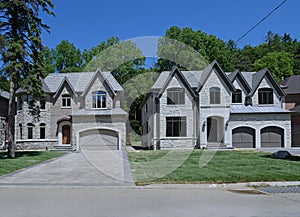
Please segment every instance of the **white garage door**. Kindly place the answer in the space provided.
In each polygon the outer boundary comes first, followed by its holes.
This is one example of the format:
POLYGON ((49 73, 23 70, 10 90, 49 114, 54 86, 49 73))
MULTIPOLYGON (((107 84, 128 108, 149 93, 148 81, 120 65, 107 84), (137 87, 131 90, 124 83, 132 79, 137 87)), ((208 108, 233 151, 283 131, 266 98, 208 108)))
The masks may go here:
POLYGON ((89 150, 118 150, 118 135, 115 131, 99 129, 94 129, 96 130, 91 130, 85 131, 80 133, 80 146, 82 149, 89 150))

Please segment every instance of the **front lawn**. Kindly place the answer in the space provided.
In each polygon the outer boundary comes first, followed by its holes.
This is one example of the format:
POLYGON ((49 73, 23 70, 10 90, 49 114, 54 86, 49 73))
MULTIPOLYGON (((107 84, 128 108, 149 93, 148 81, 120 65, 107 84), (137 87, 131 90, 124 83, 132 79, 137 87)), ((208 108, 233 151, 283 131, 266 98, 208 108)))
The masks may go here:
POLYGON ((270 153, 250 151, 217 151, 219 152, 197 150, 191 151, 182 150, 180 151, 152 151, 128 152, 128 156, 134 178, 137 184, 159 183, 231 183, 238 182, 261 181, 296 181, 300 180, 300 159, 298 156, 288 160, 273 159, 266 156, 270 153))
POLYGON ((26 151, 22 152, 16 152, 16 158, 14 159, 8 159, 7 157, 7 153, 5 152, 1 152, 0 155, 0 176, 19 170, 48 160, 54 158, 58 157, 65 153, 62 152, 38 151, 26 151))

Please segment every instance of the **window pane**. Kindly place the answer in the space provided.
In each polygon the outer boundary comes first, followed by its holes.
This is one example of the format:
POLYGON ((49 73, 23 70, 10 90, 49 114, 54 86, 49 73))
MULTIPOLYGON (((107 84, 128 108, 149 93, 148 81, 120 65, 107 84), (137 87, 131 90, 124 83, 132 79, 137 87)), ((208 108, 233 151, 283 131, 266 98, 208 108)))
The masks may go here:
POLYGON ((28 139, 32 139, 33 137, 33 128, 32 127, 28 127, 28 139))
POLYGON ((178 104, 185 104, 185 93, 184 89, 169 89, 167 92, 167 104, 171 105, 178 104))
POLYGON ((41 127, 40 130, 40 139, 45 139, 45 127, 41 127))
POLYGON ((212 87, 211 89, 210 87, 210 104, 220 104, 220 88, 216 87, 212 87))
POLYGON ((166 136, 169 137, 185 137, 186 135, 186 117, 167 117, 166 120, 166 136))

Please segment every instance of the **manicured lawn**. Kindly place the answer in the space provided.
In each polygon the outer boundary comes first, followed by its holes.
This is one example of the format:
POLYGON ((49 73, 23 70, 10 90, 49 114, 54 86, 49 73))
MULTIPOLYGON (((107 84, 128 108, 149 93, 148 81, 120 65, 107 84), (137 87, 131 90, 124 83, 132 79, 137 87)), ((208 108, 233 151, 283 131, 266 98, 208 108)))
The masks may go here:
POLYGON ((217 151, 219 152, 197 150, 191 151, 185 151, 152 151, 128 152, 128 156, 132 170, 134 178, 137 184, 160 183, 229 183, 255 181, 295 181, 300 180, 300 157, 294 157, 288 160, 273 159, 268 157, 269 153, 249 151, 217 151))
POLYGON ((14 159, 7 159, 7 155, 6 152, 1 152, 0 155, 0 176, 28 167, 35 164, 40 163, 53 158, 60 156, 65 153, 61 152, 53 152, 47 151, 49 152, 43 151, 31 151, 25 152, 27 151, 23 152, 16 152, 16 158, 14 159))

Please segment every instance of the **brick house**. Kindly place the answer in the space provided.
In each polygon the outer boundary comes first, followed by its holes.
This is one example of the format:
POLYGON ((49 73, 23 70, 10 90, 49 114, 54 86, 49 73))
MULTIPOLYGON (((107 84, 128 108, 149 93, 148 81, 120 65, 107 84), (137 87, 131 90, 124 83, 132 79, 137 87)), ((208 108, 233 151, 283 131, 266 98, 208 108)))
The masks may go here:
POLYGON ((292 146, 295 147, 300 147, 300 85, 299 87, 300 81, 300 75, 294 75, 282 81, 281 84, 284 89, 286 93, 286 109, 290 110, 292 113, 291 117, 292 131, 292 146))
POLYGON ((168 71, 162 72, 151 89, 142 107, 143 146, 158 149, 183 148, 192 148, 196 147, 205 148, 227 147, 228 148, 258 148, 281 147, 291 147, 291 112, 285 109, 285 93, 266 68, 257 72, 241 72, 237 71, 230 73, 224 73, 218 63, 215 61, 201 71, 180 71, 177 67, 172 71, 168 71))
POLYGON ((92 149, 110 149, 121 150, 125 148, 126 138, 126 129, 127 114, 122 108, 123 89, 110 72, 102 72, 99 69, 95 72, 69 73, 59 73, 49 74, 46 78, 42 80, 42 89, 46 96, 36 101, 41 109, 39 119, 30 114, 30 110, 33 108, 32 97, 25 94, 25 91, 21 90, 17 91, 16 136, 17 149, 59 149, 66 148, 79 150, 81 148, 92 149))
POLYGON ((10 94, 6 91, 0 89, 0 147, 4 147, 6 138, 5 137, 5 132, 7 119, 8 113, 9 95, 10 94))

